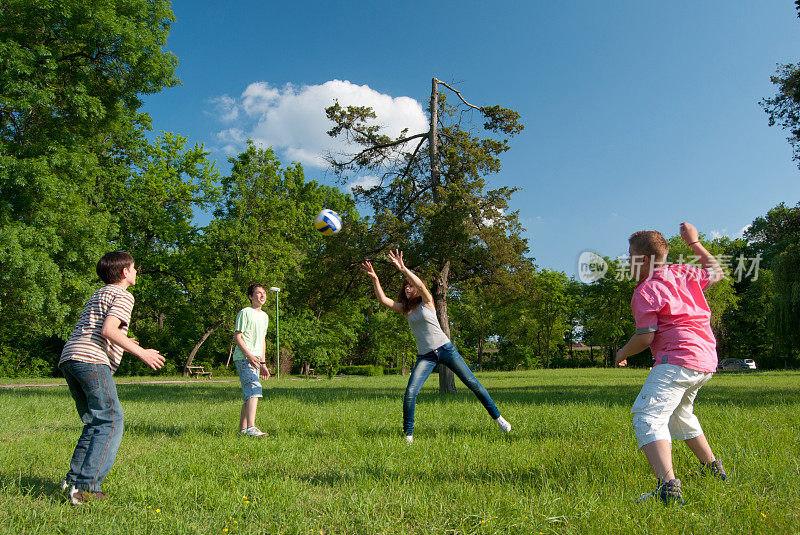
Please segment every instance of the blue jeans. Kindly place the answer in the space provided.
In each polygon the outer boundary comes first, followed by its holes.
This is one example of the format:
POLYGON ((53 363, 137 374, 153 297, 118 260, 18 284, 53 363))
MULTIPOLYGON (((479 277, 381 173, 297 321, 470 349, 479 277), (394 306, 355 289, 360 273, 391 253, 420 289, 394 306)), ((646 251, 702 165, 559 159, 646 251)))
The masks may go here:
POLYGON ((60 368, 66 380, 84 426, 71 460, 70 469, 65 479, 67 483, 79 489, 95 492, 101 491, 101 484, 113 465, 123 432, 123 411, 117 396, 116 388, 110 368, 106 365, 85 363, 74 360, 69 360, 61 363, 60 368))
POLYGON ((417 361, 411 373, 404 397, 403 411, 404 419, 403 428, 406 435, 413 435, 415 406, 417 395, 437 364, 443 364, 453 371, 458 378, 476 395, 493 419, 500 417, 500 413, 487 391, 474 375, 469 368, 452 343, 448 343, 427 354, 418 356, 417 361))

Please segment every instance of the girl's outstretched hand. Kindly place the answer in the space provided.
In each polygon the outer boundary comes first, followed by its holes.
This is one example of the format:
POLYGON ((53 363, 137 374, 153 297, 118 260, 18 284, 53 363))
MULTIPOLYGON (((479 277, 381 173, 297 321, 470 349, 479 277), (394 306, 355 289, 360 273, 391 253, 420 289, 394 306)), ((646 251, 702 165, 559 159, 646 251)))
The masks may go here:
POLYGON ((402 271, 406 269, 403 260, 403 253, 398 249, 388 252, 388 258, 392 263, 398 270, 402 271))
POLYGON ((373 279, 377 279, 378 277, 370 261, 365 261, 361 264, 360 269, 373 279))

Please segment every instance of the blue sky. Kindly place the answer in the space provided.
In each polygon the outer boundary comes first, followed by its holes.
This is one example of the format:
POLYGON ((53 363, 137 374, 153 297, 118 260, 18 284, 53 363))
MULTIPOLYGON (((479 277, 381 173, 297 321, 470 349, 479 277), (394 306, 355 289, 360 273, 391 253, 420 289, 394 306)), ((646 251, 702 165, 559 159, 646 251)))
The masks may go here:
POLYGON ((250 135, 276 145, 285 164, 297 159, 305 164, 307 178, 333 183, 331 174, 315 164, 314 153, 322 147, 326 125, 313 114, 327 97, 355 98, 382 108, 389 131, 401 123, 419 124, 418 103, 424 105, 432 76, 457 85, 472 103, 510 107, 520 112, 526 128, 503 159, 503 172, 488 179, 492 186, 511 185, 520 187, 511 204, 520 214, 537 265, 575 275, 578 255, 586 249, 613 256, 625 253, 630 232, 651 228, 673 236, 682 220, 692 221, 703 233, 735 236, 754 219, 782 201, 795 205, 800 199, 800 175, 783 131, 770 127, 757 101, 775 93, 769 79, 777 64, 800 60, 800 23, 791 1, 743 2, 720 1, 514 2, 302 2, 293 3, 241 1, 225 5, 205 0, 175 0, 173 7, 176 18, 167 47, 179 57, 180 86, 146 98, 144 110, 152 115, 154 130, 178 132, 204 145, 227 173, 226 155, 250 135))

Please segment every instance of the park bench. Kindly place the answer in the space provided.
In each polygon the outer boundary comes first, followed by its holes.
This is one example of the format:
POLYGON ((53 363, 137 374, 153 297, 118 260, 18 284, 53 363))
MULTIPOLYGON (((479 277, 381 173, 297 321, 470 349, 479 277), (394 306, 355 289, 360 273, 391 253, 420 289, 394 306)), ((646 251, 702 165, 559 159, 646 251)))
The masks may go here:
POLYGON ((194 377, 206 377, 206 376, 210 377, 213 373, 210 371, 205 371, 203 366, 188 366, 187 369, 189 376, 194 377))

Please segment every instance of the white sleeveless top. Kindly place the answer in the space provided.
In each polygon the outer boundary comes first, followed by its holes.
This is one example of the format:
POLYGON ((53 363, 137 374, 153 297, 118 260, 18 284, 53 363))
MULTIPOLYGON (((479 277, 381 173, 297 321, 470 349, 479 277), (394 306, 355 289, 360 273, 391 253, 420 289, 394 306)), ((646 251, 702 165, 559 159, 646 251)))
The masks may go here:
POLYGON ((423 355, 429 353, 445 344, 451 341, 444 333, 441 328, 435 311, 420 303, 418 307, 407 315, 406 318, 417 342, 417 355, 423 355))

